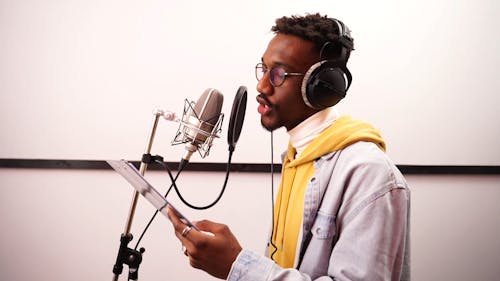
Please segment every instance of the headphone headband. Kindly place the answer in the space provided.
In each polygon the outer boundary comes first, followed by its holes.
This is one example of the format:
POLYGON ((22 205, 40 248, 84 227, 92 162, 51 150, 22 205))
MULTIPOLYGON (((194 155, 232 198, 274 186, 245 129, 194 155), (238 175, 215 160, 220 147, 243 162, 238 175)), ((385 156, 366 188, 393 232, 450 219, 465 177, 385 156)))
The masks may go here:
MULTIPOLYGON (((341 45, 341 51, 339 59, 345 64, 347 64, 348 55, 350 51, 354 50, 354 44, 350 29, 341 21, 340 20, 333 18, 329 18, 337 25, 339 33, 339 37, 338 40, 341 45)), ((324 44, 327 44, 331 42, 328 42, 324 44)))
POLYGON ((329 18, 337 25, 339 32, 339 42, 346 48, 350 50, 354 50, 354 46, 353 39, 351 35, 351 31, 343 22, 339 20, 334 18, 329 18))

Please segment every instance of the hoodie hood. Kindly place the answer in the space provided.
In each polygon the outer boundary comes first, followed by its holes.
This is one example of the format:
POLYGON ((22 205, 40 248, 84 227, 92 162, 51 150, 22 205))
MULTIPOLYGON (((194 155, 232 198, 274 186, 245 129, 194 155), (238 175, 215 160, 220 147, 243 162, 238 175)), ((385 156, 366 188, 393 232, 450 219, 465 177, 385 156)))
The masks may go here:
POLYGON ((309 145, 301 154, 298 159, 294 159, 296 151, 289 142, 287 157, 290 162, 288 166, 292 167, 297 166, 314 160, 324 155, 334 151, 342 149, 356 142, 361 141, 372 142, 376 144, 381 150, 385 151, 386 147, 385 142, 377 129, 367 122, 352 119, 349 115, 345 115, 340 117, 314 140, 309 145))

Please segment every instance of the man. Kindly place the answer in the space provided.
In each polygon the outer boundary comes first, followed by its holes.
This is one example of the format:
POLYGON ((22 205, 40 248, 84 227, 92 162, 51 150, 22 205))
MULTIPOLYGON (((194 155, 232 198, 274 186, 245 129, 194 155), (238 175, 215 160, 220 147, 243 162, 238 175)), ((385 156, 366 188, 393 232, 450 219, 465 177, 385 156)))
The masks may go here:
POLYGON ((385 143, 377 131, 369 124, 340 115, 331 107, 343 97, 350 83, 350 74, 345 66, 353 46, 349 31, 340 21, 316 14, 278 18, 272 29, 275 33, 256 68, 259 111, 263 127, 270 131, 284 126, 291 138, 284 159, 281 183, 275 204, 272 236, 265 256, 243 249, 226 225, 205 221, 197 223, 198 228, 214 235, 191 230, 169 209, 169 215, 177 236, 185 248, 192 266, 203 270, 215 277, 232 280, 409 280, 409 190, 402 175, 384 153, 385 143), (318 68, 326 72, 315 77, 318 68))

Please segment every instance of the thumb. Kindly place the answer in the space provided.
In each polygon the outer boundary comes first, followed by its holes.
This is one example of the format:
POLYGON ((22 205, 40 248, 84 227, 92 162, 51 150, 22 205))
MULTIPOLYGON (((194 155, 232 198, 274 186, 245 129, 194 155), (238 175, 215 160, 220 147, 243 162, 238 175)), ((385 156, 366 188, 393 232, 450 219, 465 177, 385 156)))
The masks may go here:
POLYGON ((196 227, 197 227, 201 230, 206 231, 210 231, 216 228, 217 223, 214 222, 209 220, 199 220, 201 221, 196 221, 192 223, 196 225, 196 227))
POLYGON ((214 234, 219 233, 220 233, 225 229, 227 229, 227 226, 223 224, 218 223, 208 220, 200 220, 202 221, 197 221, 195 224, 199 229, 206 232, 210 232, 214 234))

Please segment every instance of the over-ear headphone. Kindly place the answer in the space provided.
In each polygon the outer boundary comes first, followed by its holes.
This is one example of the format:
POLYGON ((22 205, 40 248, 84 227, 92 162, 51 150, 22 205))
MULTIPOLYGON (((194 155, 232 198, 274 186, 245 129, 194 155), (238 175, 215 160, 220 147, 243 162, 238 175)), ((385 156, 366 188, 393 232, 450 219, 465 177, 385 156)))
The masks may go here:
MULTIPOLYGON (((340 56, 332 59, 322 60, 311 66, 304 76, 301 89, 303 99, 307 106, 320 110, 337 104, 345 95, 351 84, 352 76, 346 66, 349 53, 354 49, 353 39, 350 34, 350 30, 338 19, 330 18, 338 27, 339 33, 339 42, 341 46, 340 56)), ((320 57, 325 49, 333 42, 326 42, 323 46, 320 52, 320 57)))

